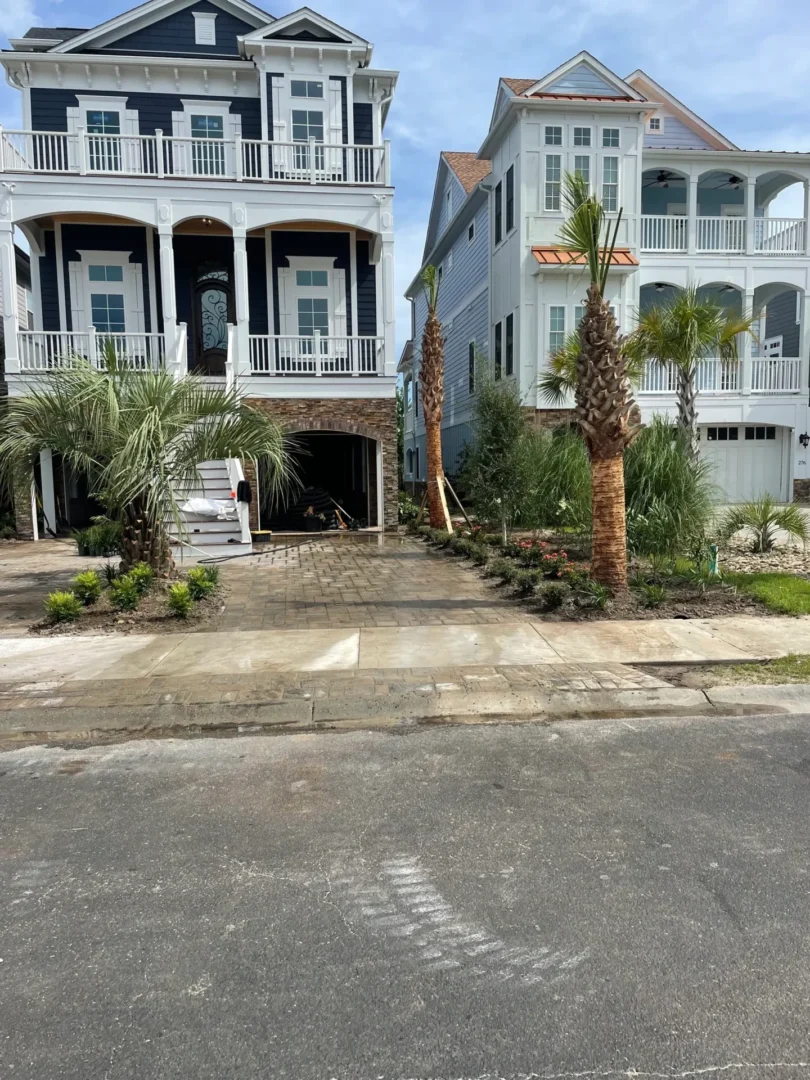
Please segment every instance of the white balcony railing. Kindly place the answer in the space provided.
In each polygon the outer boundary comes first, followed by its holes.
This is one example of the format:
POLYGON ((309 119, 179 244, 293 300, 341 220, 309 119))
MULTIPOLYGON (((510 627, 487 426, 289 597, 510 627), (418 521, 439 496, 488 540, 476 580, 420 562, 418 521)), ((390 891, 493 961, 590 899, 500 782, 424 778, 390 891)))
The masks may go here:
POLYGON ((803 219, 783 218, 756 218, 754 222, 755 250, 762 253, 778 255, 783 254, 805 254, 805 223, 803 219))
POLYGON ((641 222, 641 250, 677 253, 687 252, 688 234, 688 217, 679 215, 642 215, 641 222))
POLYGON ((98 333, 94 331, 82 332, 23 330, 18 333, 19 366, 21 372, 34 372, 49 371, 67 364, 77 357, 84 357, 96 366, 103 365, 105 348, 112 347, 119 362, 138 370, 157 370, 165 364, 165 340, 163 334, 132 333, 112 334, 98 333))
POLYGON ((96 135, 85 132, 36 132, 0 129, 0 172, 93 175, 115 175, 156 178, 193 178, 264 182, 301 182, 313 184, 391 185, 389 145, 328 145, 315 142, 274 142, 236 138, 232 140, 165 136, 159 131, 154 135, 96 135))
POLYGON ((384 374, 383 337, 321 337, 317 332, 313 337, 298 336, 250 335, 250 369, 252 375, 269 376, 374 376, 384 374))
POLYGON ((696 221, 696 248, 698 252, 727 253, 745 253, 745 231, 746 221, 744 217, 722 216, 697 216, 696 221))
POLYGON ((801 390, 801 360, 797 358, 754 358, 752 362, 752 370, 751 387, 752 393, 771 394, 797 392, 801 390))
MULTIPOLYGON (((739 392, 740 387, 740 361, 725 361, 718 358, 705 358, 697 362, 695 380, 697 392, 712 394, 739 392)), ((652 394, 673 395, 677 392, 679 375, 678 371, 673 365, 665 365, 653 360, 648 362, 638 386, 638 392, 642 394, 652 394)))

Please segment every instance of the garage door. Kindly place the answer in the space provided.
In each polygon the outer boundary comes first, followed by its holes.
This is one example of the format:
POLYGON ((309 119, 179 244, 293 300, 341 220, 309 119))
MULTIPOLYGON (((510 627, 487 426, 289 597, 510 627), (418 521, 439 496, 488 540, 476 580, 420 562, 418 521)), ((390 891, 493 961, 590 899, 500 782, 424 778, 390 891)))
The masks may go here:
POLYGON ((779 501, 787 501, 789 497, 785 447, 789 429, 772 426, 739 425, 735 426, 705 426, 700 428, 700 456, 712 464, 712 479, 724 501, 734 503, 756 498, 767 493, 779 501))

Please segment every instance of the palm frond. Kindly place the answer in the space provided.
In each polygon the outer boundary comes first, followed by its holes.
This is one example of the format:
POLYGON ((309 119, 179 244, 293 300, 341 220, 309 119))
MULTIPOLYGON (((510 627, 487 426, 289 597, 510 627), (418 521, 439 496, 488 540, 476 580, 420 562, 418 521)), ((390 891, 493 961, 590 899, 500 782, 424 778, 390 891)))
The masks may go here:
POLYGON ((618 235, 622 214, 621 208, 614 222, 608 218, 602 202, 591 193, 588 182, 578 173, 566 173, 563 180, 563 201, 568 216, 561 227, 558 235, 563 248, 573 254, 584 255, 591 282, 599 288, 600 296, 604 293, 618 235))

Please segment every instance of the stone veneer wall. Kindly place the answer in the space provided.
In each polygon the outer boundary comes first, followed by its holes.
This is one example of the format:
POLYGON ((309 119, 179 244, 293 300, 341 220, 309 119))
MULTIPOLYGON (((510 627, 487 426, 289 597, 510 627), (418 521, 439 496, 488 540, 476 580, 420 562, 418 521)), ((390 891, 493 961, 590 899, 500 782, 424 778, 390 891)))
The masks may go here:
POLYGON ((527 421, 534 426, 541 429, 551 429, 575 422, 575 409, 538 409, 530 407, 525 407, 527 421))
POLYGON ((794 479, 793 484, 793 499, 798 500, 806 501, 810 500, 810 479, 794 479))
MULTIPOLYGON (((351 399, 248 398, 247 403, 275 419, 288 431, 333 431, 366 436, 382 444, 383 511, 385 528, 395 528, 398 523, 398 473, 396 427, 396 400, 392 398, 351 399)), ((255 472, 251 462, 243 462, 246 477, 255 492, 255 472)), ((255 498, 250 507, 251 528, 258 528, 258 507, 255 498)), ((372 491, 376 483, 376 475, 371 478, 372 491)))

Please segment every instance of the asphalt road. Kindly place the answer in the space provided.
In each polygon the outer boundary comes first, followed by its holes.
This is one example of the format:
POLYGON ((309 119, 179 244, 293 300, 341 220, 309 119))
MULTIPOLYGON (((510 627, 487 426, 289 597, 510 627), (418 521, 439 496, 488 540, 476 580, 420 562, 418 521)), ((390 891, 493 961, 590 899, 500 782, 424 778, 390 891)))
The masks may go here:
POLYGON ((766 719, 581 722, 542 727, 441 728, 400 736, 370 734, 137 743, 83 751, 28 749, 0 755, 0 1076, 23 1080, 223 1079, 374 1080, 553 1077, 789 1078, 810 1076, 810 830, 810 716, 766 719))

